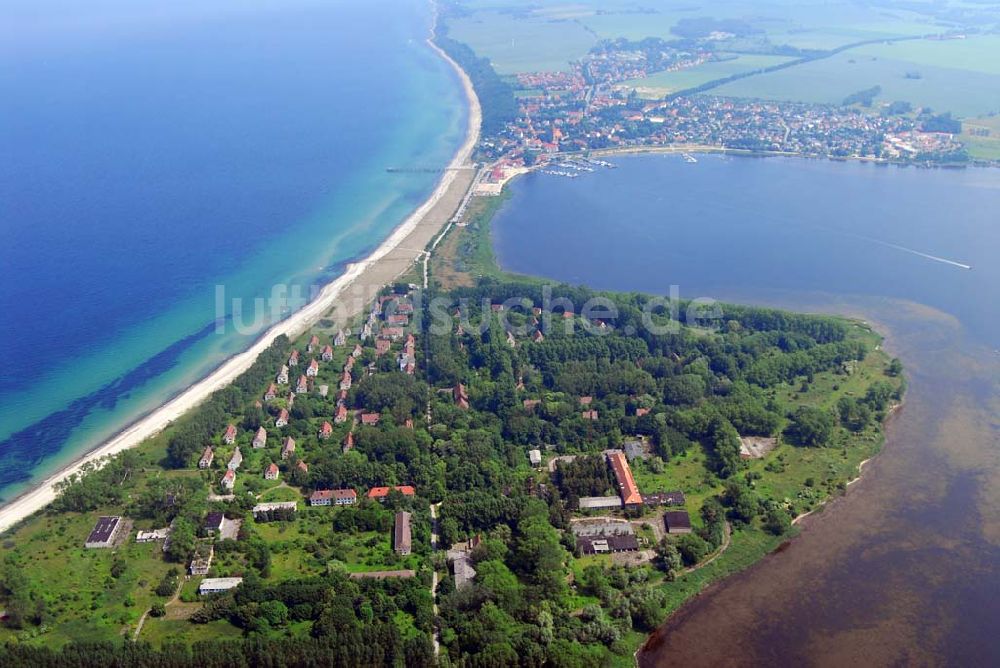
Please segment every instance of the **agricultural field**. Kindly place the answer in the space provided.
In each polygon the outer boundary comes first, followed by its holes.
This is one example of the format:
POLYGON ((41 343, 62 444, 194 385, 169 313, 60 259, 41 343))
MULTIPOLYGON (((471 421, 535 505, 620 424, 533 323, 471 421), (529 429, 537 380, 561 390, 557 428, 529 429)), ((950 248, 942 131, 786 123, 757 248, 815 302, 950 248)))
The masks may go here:
POLYGON ((767 68, 791 60, 787 57, 749 54, 731 54, 735 56, 724 60, 707 62, 692 68, 675 71, 660 72, 644 78, 630 80, 618 85, 620 88, 636 90, 640 97, 651 99, 658 99, 668 94, 698 86, 711 81, 737 74, 767 68))
POLYGON ((1000 160, 1000 116, 992 116, 968 119, 963 124, 963 130, 962 141, 966 146, 971 157, 984 160, 1000 160))
POLYGON ((636 41, 648 37, 675 38, 678 22, 709 18, 717 20, 739 20, 747 26, 749 34, 719 42, 721 48, 755 51, 786 45, 801 49, 828 50, 855 42, 939 33, 960 26, 941 18, 948 15, 948 5, 928 6, 928 15, 906 8, 881 5, 866 6, 862 3, 779 0, 723 0, 709 4, 668 3, 664 6, 653 6, 633 0, 578 0, 574 2, 511 0, 499 3, 488 0, 467 0, 460 3, 461 10, 447 20, 451 36, 470 45, 477 53, 489 58, 499 73, 568 69, 570 61, 578 59, 602 39, 628 38, 636 41))
POLYGON ((741 79, 713 89, 712 94, 737 97, 839 104, 851 93, 879 86, 882 90, 875 103, 906 101, 916 106, 929 106, 937 112, 948 111, 960 118, 979 116, 1000 110, 1000 74, 997 70, 1000 59, 974 66, 969 62, 971 50, 981 43, 987 53, 997 50, 997 40, 985 37, 966 40, 900 42, 889 45, 871 45, 779 71, 741 79), (928 62, 952 63, 952 66, 932 65, 928 62), (937 60, 932 60, 932 53, 937 53, 937 60))

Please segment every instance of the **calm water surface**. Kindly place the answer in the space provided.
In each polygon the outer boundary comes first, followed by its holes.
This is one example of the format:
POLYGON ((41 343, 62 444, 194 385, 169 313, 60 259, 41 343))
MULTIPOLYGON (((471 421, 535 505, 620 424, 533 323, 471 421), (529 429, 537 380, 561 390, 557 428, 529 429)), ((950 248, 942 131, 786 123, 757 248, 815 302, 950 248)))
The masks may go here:
POLYGON ((903 358, 911 385, 905 405, 888 427, 888 444, 846 496, 805 521, 806 530, 785 549, 716 586, 681 609, 650 640, 639 658, 643 666, 796 665, 996 665, 1000 652, 1000 460, 1000 220, 1000 170, 940 171, 787 159, 742 159, 700 155, 697 165, 664 155, 614 159, 620 167, 570 179, 534 174, 520 180, 494 223, 498 259, 506 269, 612 289, 664 292, 674 283, 685 297, 703 296, 865 317, 887 334, 886 347, 903 358))

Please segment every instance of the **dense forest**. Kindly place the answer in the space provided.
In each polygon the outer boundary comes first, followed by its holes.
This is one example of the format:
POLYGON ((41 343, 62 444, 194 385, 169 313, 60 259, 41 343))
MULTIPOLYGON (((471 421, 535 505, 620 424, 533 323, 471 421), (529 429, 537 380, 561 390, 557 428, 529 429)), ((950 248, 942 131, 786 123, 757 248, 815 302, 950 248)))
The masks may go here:
POLYGON ((487 58, 478 57, 470 47, 447 36, 445 29, 441 27, 434 41, 443 50, 466 72, 470 79, 480 103, 482 116, 481 127, 481 136, 486 137, 497 135, 505 128, 506 124, 517 117, 518 108, 512 87, 500 78, 487 58))

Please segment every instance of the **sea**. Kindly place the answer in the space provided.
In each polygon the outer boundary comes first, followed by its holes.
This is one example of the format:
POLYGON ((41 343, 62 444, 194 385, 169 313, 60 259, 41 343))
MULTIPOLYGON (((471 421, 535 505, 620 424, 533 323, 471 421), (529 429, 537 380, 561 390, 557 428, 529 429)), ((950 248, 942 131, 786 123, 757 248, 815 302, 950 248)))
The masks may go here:
POLYGON ((427 169, 446 165, 464 139, 468 111, 457 73, 426 44, 433 23, 432 4, 423 1, 185 0, 168 3, 128 0, 81 3, 65 0, 7 0, 0 23, 0 387, 0 502, 8 500, 125 427, 251 344, 263 326, 286 316, 355 258, 366 256, 432 192, 440 175, 427 169), (233 320, 235 300, 242 300, 242 319, 233 320))
POLYGON ((975 168, 946 170, 792 158, 755 158, 697 154, 694 163, 674 154, 606 158, 617 167, 596 169, 573 178, 535 172, 515 180, 493 223, 494 244, 499 262, 507 270, 603 289, 633 291, 840 314, 865 320, 885 336, 885 349, 902 360, 909 388, 903 405, 888 421, 886 446, 845 494, 802 522, 802 532, 756 565, 709 588, 676 612, 649 639, 638 656, 640 666, 799 665, 996 665, 1000 650, 1000 368, 1000 170, 975 168))

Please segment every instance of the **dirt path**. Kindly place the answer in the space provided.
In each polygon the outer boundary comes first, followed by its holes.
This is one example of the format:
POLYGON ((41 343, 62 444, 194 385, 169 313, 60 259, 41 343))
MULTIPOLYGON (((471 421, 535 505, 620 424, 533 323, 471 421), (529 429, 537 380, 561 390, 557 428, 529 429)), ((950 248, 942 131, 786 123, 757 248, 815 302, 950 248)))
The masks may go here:
MULTIPOLYGON (((141 617, 135 630, 133 636, 133 641, 138 639, 145 622, 150 614, 151 608, 145 611, 141 617)), ((183 579, 178 577, 178 585, 172 597, 164 605, 165 608, 173 604, 178 600, 183 584, 183 579)))
POLYGON ((728 521, 724 525, 724 536, 722 544, 710 558, 700 563, 685 569, 682 573, 687 574, 709 565, 722 555, 729 547, 731 540, 731 527, 728 521))

